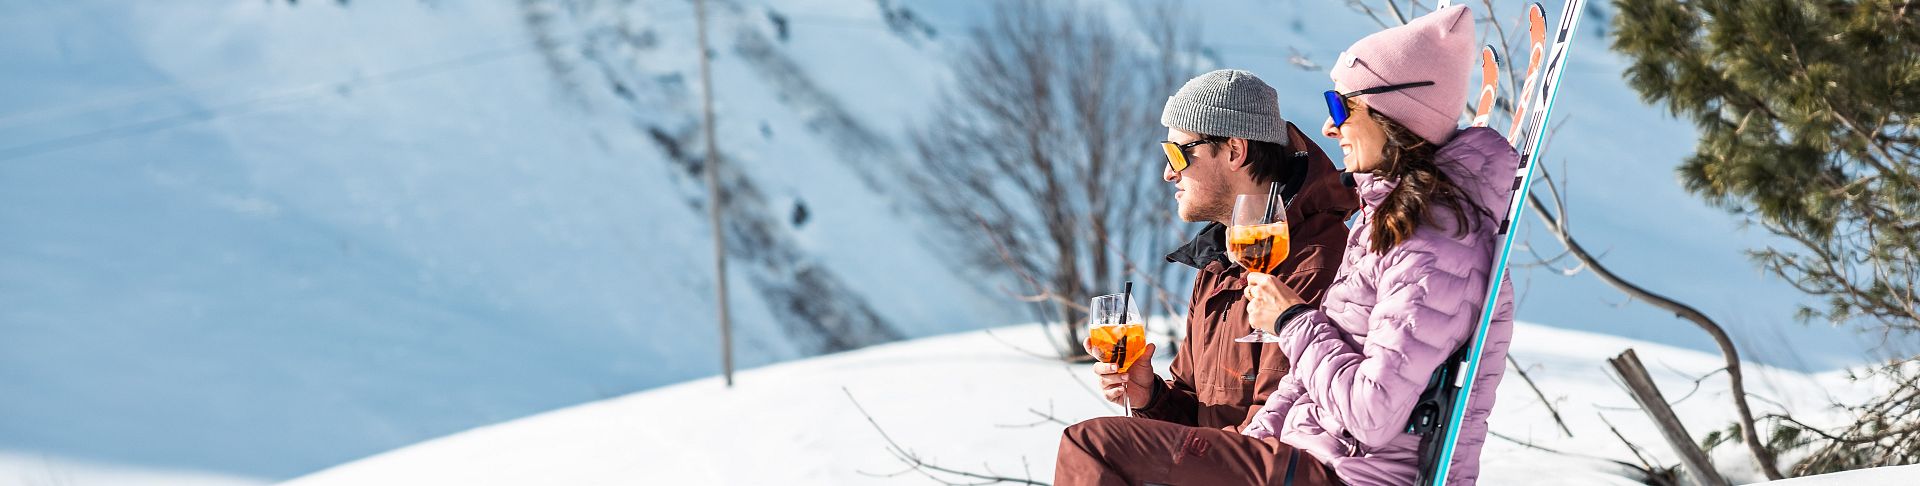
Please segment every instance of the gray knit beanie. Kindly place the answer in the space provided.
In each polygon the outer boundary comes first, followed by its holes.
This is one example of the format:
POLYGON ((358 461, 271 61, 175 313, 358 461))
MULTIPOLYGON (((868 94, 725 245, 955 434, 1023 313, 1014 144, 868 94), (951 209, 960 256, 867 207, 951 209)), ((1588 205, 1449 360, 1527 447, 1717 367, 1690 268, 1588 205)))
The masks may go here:
POLYGON ((1241 138, 1275 143, 1286 147, 1289 143, 1284 119, 1280 117, 1276 90, 1252 73, 1242 70, 1216 70, 1190 80, 1167 100, 1160 121, 1163 126, 1196 132, 1200 134, 1241 138))

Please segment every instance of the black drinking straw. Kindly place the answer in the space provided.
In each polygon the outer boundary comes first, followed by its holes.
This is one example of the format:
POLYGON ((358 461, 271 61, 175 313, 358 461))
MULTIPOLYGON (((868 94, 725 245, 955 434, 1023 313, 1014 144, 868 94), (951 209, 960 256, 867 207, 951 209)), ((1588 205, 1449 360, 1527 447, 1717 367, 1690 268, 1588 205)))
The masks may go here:
MULTIPOLYGON (((1121 309, 1118 311, 1121 325, 1131 324, 1129 315, 1130 305, 1131 282, 1130 280, 1123 283, 1123 299, 1121 309)), ((1125 360, 1127 347, 1126 333, 1122 332, 1120 337, 1116 342, 1115 349, 1112 355, 1115 364, 1125 365, 1125 360)))
MULTIPOLYGON (((1130 302, 1132 282, 1128 280, 1123 283, 1123 299, 1121 308, 1119 312, 1121 316, 1121 324, 1129 324, 1127 315, 1130 309, 1130 302)), ((1125 366, 1126 337, 1123 331, 1122 338, 1118 340, 1113 358, 1120 365, 1125 366)), ((1126 390, 1126 381, 1123 381, 1123 397, 1126 403, 1126 416, 1131 417, 1132 411, 1130 396, 1126 390)))
POLYGON ((1270 184, 1268 196, 1268 205, 1265 212, 1265 218, 1260 222, 1261 224, 1272 223, 1275 215, 1275 207, 1278 200, 1281 189, 1281 183, 1276 181, 1270 184))

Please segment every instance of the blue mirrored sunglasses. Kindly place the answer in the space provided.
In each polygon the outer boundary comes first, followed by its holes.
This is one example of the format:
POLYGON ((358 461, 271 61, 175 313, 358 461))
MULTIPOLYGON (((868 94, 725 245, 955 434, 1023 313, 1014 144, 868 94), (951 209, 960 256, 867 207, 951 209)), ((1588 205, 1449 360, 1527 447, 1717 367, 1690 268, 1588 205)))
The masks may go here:
POLYGON ((1347 101, 1350 97, 1371 94, 1383 93, 1410 88, 1434 85, 1433 81, 1421 81, 1417 82, 1390 85, 1364 89, 1345 93, 1340 93, 1334 90, 1328 90, 1323 93, 1332 120, 1333 126, 1338 127, 1343 125, 1350 115, 1347 106, 1347 101))

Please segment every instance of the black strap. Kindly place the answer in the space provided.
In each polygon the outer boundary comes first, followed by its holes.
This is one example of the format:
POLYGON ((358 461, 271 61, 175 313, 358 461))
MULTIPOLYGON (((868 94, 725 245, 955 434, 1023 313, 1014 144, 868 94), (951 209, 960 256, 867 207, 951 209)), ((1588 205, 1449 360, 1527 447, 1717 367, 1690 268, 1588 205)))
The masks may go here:
POLYGON ((1315 308, 1303 303, 1299 304, 1295 304, 1284 311, 1276 320, 1274 324, 1274 332, 1276 335, 1282 330, 1283 326, 1295 317, 1306 312, 1313 310, 1315 308))
POLYGON ((1453 410, 1459 397, 1460 387, 1455 383, 1464 379, 1457 374, 1464 370, 1463 364, 1467 359, 1468 347, 1464 344, 1452 353, 1432 374, 1427 385, 1416 402, 1405 431, 1420 436, 1419 446, 1416 450, 1417 470, 1414 484, 1443 484, 1446 478, 1434 478, 1427 476, 1436 469, 1441 447, 1439 443, 1444 437, 1452 415, 1461 412, 1453 410))
POLYGON ((1298 449, 1292 449, 1290 452, 1285 475, 1283 481, 1283 486, 1291 486, 1293 480, 1299 452, 1298 449))

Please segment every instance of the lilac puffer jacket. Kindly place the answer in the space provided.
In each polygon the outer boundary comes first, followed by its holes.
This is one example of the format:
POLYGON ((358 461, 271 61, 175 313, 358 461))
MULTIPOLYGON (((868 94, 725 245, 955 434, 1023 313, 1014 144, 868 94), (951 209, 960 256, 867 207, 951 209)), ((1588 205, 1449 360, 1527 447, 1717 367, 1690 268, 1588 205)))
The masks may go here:
MULTIPOLYGON (((1467 339, 1482 312, 1491 266, 1499 245, 1495 238, 1499 216, 1472 214, 1481 221, 1465 238, 1456 238, 1453 215, 1446 209, 1429 205, 1433 223, 1420 225, 1409 239, 1380 255, 1369 250, 1372 215, 1396 182, 1355 173, 1356 186, 1364 207, 1349 235, 1344 260, 1319 309, 1294 316, 1279 332, 1281 350, 1289 358, 1290 371, 1242 433, 1259 438, 1273 437, 1309 453, 1332 468, 1344 482, 1354 485, 1410 485, 1416 473, 1418 436, 1404 432, 1411 411, 1434 370, 1467 339)), ((1502 214, 1507 207, 1518 157, 1505 138, 1489 128, 1470 128, 1457 133, 1436 155, 1436 165, 1491 214, 1502 214)), ((1498 384, 1502 378, 1512 330, 1512 285, 1505 283, 1487 336, 1447 483, 1473 485, 1498 384)))

